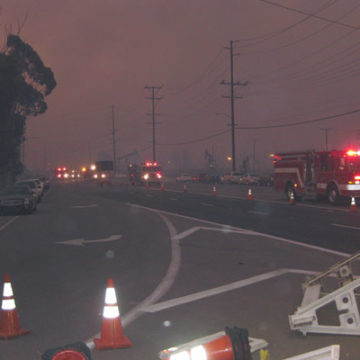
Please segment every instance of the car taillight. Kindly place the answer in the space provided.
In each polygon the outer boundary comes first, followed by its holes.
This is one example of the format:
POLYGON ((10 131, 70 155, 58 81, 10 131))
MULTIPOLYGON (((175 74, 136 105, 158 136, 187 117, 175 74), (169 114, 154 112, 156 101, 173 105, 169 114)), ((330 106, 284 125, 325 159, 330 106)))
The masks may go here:
POLYGON ((162 178, 162 174, 158 172, 157 171, 156 176, 159 180, 160 179, 162 178))
POLYGON ((359 174, 355 174, 357 175, 354 175, 354 180, 360 180, 360 175, 359 174))

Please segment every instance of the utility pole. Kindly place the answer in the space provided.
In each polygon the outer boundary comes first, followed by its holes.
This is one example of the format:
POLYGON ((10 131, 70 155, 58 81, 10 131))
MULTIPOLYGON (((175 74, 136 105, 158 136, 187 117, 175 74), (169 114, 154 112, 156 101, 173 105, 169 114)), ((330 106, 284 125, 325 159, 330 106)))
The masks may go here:
POLYGON ((256 160, 256 139, 252 139, 253 143, 253 163, 252 170, 255 174, 256 160))
POLYGON ((115 129, 115 106, 113 105, 111 105, 112 119, 112 135, 113 153, 113 169, 115 175, 117 171, 116 154, 116 146, 115 129))
POLYGON ((161 101, 162 97, 156 97, 155 94, 155 90, 159 90, 163 87, 161 86, 145 86, 144 89, 151 90, 151 97, 146 97, 146 99, 150 99, 152 102, 152 140, 153 146, 152 144, 153 150, 153 161, 156 161, 156 136, 155 127, 156 123, 155 118, 156 113, 155 110, 155 101, 160 99, 161 101))
POLYGON ((330 128, 321 128, 323 129, 319 129, 325 132, 325 148, 327 152, 328 150, 328 132, 332 129, 330 128))
POLYGON ((234 83, 233 64, 233 58, 239 54, 233 54, 233 46, 236 41, 231 40, 229 49, 226 47, 224 48, 230 50, 230 82, 225 82, 224 80, 220 83, 223 85, 230 85, 230 96, 222 96, 225 98, 231 98, 231 132, 232 154, 232 171, 235 172, 236 170, 235 146, 235 111, 234 100, 243 98, 234 95, 234 86, 246 86, 247 82, 243 83, 239 82, 234 83))

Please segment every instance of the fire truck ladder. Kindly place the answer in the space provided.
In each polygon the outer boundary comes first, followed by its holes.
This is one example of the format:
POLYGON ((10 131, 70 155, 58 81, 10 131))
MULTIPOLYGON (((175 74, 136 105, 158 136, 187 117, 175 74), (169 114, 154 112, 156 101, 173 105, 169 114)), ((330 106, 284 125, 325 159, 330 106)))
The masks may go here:
POLYGON ((360 277, 353 274, 352 266, 355 262, 360 260, 360 252, 357 252, 343 261, 339 262, 332 266, 327 270, 311 278, 303 284, 303 289, 304 295, 301 304, 293 315, 288 316, 291 330, 298 330, 305 335, 309 332, 314 333, 339 334, 346 335, 360 335, 360 318, 357 298, 360 294, 360 277), (336 318, 337 325, 319 324, 317 311, 330 310, 322 308, 335 303, 337 311, 336 318), (337 288, 332 291, 326 290, 326 283, 332 283, 334 278, 337 280, 337 288))

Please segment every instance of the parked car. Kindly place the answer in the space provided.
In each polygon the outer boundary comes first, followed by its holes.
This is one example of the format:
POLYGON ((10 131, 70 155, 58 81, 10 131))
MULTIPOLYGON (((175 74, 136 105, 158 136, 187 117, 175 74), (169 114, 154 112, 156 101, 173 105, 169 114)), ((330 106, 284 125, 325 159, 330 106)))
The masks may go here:
POLYGON ((231 173, 224 174, 221 178, 221 182, 225 183, 234 184, 239 184, 242 180, 244 176, 244 174, 243 173, 235 172, 229 172, 231 173))
POLYGON ((179 182, 183 182, 181 183, 188 182, 192 182, 193 180, 192 176, 188 174, 182 174, 174 179, 176 180, 174 181, 179 182))
POLYGON ((21 180, 16 182, 15 185, 26 185, 30 186, 32 190, 37 196, 37 202, 39 202, 41 201, 42 193, 42 188, 40 184, 36 181, 32 179, 29 179, 25 180, 21 180))
POLYGON ((37 202, 33 192, 31 188, 27 186, 14 186, 0 193, 0 209, 1 213, 10 212, 20 212, 29 214, 36 210, 37 202))
POLYGON ((258 175, 252 174, 246 174, 248 175, 244 175, 240 181, 240 184, 247 185, 258 185, 260 180, 260 177, 258 175))
POLYGON ((200 174, 193 176, 192 180, 193 182, 206 183, 220 183, 220 176, 215 174, 201 173, 200 174))

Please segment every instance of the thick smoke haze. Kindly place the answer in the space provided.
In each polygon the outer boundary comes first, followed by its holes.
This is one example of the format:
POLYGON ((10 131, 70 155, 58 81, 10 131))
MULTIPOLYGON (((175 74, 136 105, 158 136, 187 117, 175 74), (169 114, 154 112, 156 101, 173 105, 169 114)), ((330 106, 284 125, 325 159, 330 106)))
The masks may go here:
POLYGON ((359 112, 296 126, 250 130, 243 127, 261 127, 296 123, 360 110, 359 100, 360 26, 357 30, 360 11, 360 3, 355 0, 340 1, 334 0, 276 0, 272 1, 250 0, 54 0, 10 0, 1 2, 1 19, 3 39, 10 28, 16 33, 18 23, 28 14, 20 36, 38 52, 42 59, 54 72, 58 85, 48 99, 48 112, 27 121, 25 163, 31 169, 48 169, 61 165, 80 166, 101 158, 112 158, 112 103, 115 110, 116 150, 124 166, 126 154, 137 150, 140 156, 127 159, 137 161, 152 158, 152 137, 150 92, 145 86, 163 86, 155 95, 163 98, 156 102, 156 152, 159 161, 174 168, 206 167, 205 150, 213 153, 219 167, 231 168, 231 163, 226 160, 231 153, 230 100, 221 96, 230 94, 230 87, 219 83, 230 80, 229 40, 234 40, 234 81, 249 82, 246 87, 236 87, 236 95, 243 98, 235 102, 237 167, 248 156, 258 171, 270 166, 269 153, 280 151, 325 148, 325 131, 328 127, 328 148, 342 148, 351 144, 357 147, 360 135, 359 112))

